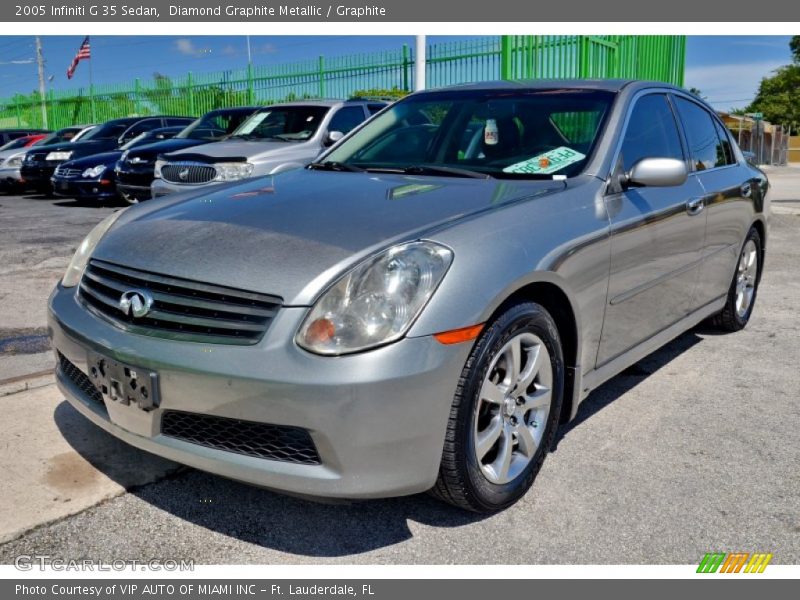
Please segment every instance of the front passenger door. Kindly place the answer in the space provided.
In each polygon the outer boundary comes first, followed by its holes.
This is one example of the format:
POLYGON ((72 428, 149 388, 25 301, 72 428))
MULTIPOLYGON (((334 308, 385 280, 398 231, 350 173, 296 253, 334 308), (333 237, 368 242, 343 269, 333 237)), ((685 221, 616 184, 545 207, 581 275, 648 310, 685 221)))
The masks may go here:
POLYGON ((663 187, 624 187, 618 183, 620 176, 629 172, 636 163, 645 158, 671 158, 685 161, 685 152, 671 103, 664 93, 650 93, 636 99, 627 122, 615 173, 605 199, 611 227, 611 247, 609 284, 605 316, 597 360, 598 368, 678 321, 689 313, 698 275, 704 244, 706 214, 702 206, 704 191, 697 179, 689 176, 682 185, 663 187))

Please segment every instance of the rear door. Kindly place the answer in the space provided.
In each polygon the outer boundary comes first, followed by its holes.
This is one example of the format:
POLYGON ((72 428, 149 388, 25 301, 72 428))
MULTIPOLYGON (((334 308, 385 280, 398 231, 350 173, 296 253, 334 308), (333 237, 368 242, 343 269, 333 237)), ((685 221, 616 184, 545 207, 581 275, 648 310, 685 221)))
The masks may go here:
POLYGON ((629 187, 625 190, 613 182, 618 176, 628 172, 639 161, 646 158, 672 158, 685 161, 685 150, 669 97, 663 93, 648 93, 637 98, 628 116, 617 162, 616 172, 605 198, 605 203, 611 226, 611 249, 608 299, 596 366, 601 366, 678 321, 689 313, 699 271, 705 236, 705 212, 696 208, 695 203, 702 200, 704 192, 696 178, 690 177, 681 185, 669 187, 629 187))
POLYGON ((696 178, 705 191, 705 210, 707 214, 707 231, 702 266, 694 301, 696 309, 725 295, 730 285, 742 243, 753 219, 753 193, 757 191, 757 182, 749 180, 751 173, 747 167, 737 164, 728 131, 717 117, 700 104, 685 96, 675 95, 674 102, 686 135, 693 171, 689 178, 696 178))

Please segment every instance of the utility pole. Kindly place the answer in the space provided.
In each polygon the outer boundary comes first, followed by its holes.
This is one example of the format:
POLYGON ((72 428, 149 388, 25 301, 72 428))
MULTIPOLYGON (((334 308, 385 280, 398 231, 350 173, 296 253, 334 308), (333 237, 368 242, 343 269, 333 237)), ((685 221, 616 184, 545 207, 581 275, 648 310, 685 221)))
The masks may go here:
POLYGON ((426 36, 422 35, 417 35, 416 38, 414 62, 415 62, 415 78, 414 85, 415 91, 424 90, 426 86, 426 36))
POLYGON ((36 48, 36 53, 38 68, 38 77, 41 106, 42 120, 42 128, 47 130, 48 126, 45 83, 44 62, 41 40, 39 36, 35 36, 36 48))

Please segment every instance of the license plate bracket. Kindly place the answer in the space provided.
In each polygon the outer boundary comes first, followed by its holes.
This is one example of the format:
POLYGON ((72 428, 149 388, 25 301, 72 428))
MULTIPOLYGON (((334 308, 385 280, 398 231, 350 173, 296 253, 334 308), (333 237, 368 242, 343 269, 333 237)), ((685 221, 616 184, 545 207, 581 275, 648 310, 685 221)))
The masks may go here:
POLYGON ((160 405, 158 374, 152 370, 123 363, 102 355, 91 352, 88 357, 88 369, 91 381, 107 401, 115 402, 124 406, 134 406, 146 412, 152 411, 160 405))

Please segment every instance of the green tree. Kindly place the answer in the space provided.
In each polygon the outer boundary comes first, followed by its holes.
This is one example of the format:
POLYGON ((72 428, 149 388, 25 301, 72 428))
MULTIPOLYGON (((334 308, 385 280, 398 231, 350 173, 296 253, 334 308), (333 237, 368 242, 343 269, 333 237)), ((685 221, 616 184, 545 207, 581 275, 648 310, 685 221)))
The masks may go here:
POLYGON ((762 79, 756 96, 752 103, 746 108, 746 112, 761 112, 766 120, 773 123, 791 126, 794 131, 800 128, 800 36, 793 36, 789 44, 793 57, 794 63, 776 69, 772 75, 762 79))
POLYGON ((789 46, 792 53, 793 59, 795 63, 800 63, 800 34, 791 38, 789 46))
POLYGON ((746 112, 762 112, 765 120, 773 123, 791 126, 794 131, 800 128, 800 62, 777 69, 772 76, 762 79, 758 92, 753 102, 747 107, 746 112))

